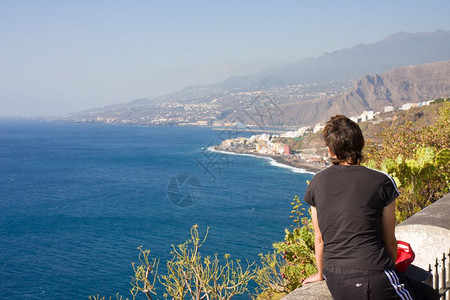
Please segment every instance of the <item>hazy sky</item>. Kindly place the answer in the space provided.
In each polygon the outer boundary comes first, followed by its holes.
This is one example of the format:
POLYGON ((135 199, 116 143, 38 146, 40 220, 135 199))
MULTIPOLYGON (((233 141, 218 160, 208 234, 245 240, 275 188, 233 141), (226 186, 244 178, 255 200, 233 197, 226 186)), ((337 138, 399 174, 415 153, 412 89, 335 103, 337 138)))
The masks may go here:
POLYGON ((188 85, 200 85, 222 81, 233 75, 242 75, 270 67, 277 67, 309 57, 318 57, 325 53, 363 43, 373 43, 399 31, 413 32, 434 31, 438 29, 450 30, 450 1, 417 0, 362 1, 320 1, 312 0, 244 1, 193 1, 143 1, 59 0, 55 1, 37 0, 0 0, 0 116, 55 115, 101 106, 125 102, 144 97, 150 98, 176 91, 188 85))

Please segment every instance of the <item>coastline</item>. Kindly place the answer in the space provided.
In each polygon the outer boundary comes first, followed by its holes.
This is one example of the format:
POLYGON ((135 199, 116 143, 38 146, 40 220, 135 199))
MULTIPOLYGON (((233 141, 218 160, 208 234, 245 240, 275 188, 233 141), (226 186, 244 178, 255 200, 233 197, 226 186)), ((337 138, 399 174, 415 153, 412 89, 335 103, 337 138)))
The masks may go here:
POLYGON ((235 155, 250 156, 255 157, 269 159, 272 165, 279 167, 291 169, 293 172, 300 173, 306 173, 315 174, 320 171, 326 168, 326 165, 316 164, 303 162, 293 161, 289 160, 286 156, 277 155, 263 154, 255 152, 250 152, 243 148, 226 149, 219 146, 211 146, 207 150, 215 152, 223 153, 231 155, 235 155))

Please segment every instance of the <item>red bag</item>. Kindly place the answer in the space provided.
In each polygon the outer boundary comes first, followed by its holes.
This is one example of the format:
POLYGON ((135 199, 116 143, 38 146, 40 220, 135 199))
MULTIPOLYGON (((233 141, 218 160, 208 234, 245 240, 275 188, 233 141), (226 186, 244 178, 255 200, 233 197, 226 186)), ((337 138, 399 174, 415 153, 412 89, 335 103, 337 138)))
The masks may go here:
POLYGON ((408 243, 401 241, 397 241, 398 245, 397 252, 397 258, 395 266, 399 272, 403 272, 406 271, 407 267, 414 261, 415 255, 409 243, 408 243))

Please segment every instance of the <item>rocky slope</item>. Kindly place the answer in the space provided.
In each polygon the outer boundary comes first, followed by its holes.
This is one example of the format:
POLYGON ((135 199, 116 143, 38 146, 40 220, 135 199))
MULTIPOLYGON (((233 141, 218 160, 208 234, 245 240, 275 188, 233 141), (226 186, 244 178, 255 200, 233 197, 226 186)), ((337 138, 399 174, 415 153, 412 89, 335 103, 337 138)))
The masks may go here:
MULTIPOLYGON (((449 99, 447 97, 447 103, 433 103, 430 105, 418 107, 414 107, 409 110, 404 111, 402 110, 397 110, 377 115, 373 120, 366 122, 358 123, 366 140, 370 140, 373 142, 377 143, 381 142, 379 135, 385 128, 401 126, 408 122, 413 124, 412 129, 417 130, 435 123, 439 116, 441 107, 448 104, 449 99)), ((307 135, 302 139, 300 147, 304 149, 314 148, 319 149, 325 147, 321 132, 307 135)))
POLYGON ((431 100, 440 97, 444 98, 450 96, 450 61, 444 61, 393 70, 383 74, 367 75, 357 81, 351 89, 342 95, 325 99, 315 99, 301 102, 291 103, 281 106, 282 109, 285 113, 285 119, 287 123, 313 124, 319 122, 323 122, 331 116, 338 114, 342 114, 350 116, 355 116, 361 114, 364 110, 383 111, 385 106, 392 106, 398 109, 402 104, 410 102, 414 103, 431 100))

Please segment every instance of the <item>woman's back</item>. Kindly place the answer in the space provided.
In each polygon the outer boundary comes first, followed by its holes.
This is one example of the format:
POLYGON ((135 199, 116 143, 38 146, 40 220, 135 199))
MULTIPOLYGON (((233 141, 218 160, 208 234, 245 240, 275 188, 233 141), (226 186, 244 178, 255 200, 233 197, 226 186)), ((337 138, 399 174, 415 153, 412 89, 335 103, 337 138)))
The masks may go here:
POLYGON ((362 166, 334 165, 318 173, 312 180, 305 197, 305 201, 317 208, 318 221, 324 243, 324 266, 352 267, 357 266, 362 269, 382 270, 393 267, 393 263, 382 242, 381 229, 381 221, 383 208, 395 199, 398 194, 395 184, 391 178, 385 174, 362 166))

